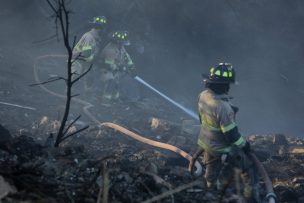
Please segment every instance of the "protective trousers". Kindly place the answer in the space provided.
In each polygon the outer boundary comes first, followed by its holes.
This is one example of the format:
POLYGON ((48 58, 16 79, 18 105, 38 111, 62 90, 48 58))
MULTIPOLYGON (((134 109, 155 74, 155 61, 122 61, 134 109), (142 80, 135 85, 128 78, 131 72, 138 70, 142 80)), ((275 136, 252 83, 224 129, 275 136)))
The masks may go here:
POLYGON ((118 72, 115 73, 111 71, 104 69, 101 70, 101 75, 100 79, 101 83, 101 90, 102 102, 107 103, 114 100, 114 101, 118 99, 120 95, 119 87, 120 83, 120 79, 122 75, 122 73, 118 72))
MULTIPOLYGON (((72 79, 74 79, 78 77, 90 68, 91 64, 87 62, 83 62, 78 60, 75 60, 72 66, 72 70, 73 76, 72 74, 72 79)), ((93 72, 95 71, 96 67, 93 66, 90 72, 87 73, 83 78, 83 80, 84 90, 87 91, 91 90, 94 82, 94 78, 93 78, 95 74, 93 72)))
POLYGON ((205 151, 204 154, 204 161, 206 165, 205 177, 207 184, 208 188, 213 189, 217 189, 218 191, 222 191, 229 186, 234 187, 233 182, 237 189, 241 185, 243 186, 242 189, 243 196, 248 200, 251 196, 252 186, 253 184, 249 178, 249 169, 252 163, 248 159, 246 155, 240 150, 238 150, 227 156, 221 153, 212 153, 205 151))

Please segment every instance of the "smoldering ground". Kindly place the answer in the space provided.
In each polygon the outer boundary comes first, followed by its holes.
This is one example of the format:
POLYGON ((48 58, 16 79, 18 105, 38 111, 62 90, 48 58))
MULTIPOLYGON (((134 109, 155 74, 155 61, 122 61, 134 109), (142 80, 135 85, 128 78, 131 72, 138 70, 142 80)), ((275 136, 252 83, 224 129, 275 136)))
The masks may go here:
MULTIPOLYGON (((298 0, 294 1, 280 0, 260 1, 250 0, 246 1, 234 0, 193 0, 189 1, 175 0, 162 1, 158 0, 143 1, 133 0, 110 0, 96 1, 75 0, 70 3, 73 12, 71 22, 71 34, 79 37, 90 28, 87 21, 96 15, 106 15, 109 20, 109 30, 125 29, 130 32, 132 44, 128 49, 135 62, 140 76, 174 99, 188 107, 196 110, 197 95, 203 89, 201 73, 208 71, 209 67, 223 61, 232 62, 237 71, 239 86, 233 86, 231 94, 234 98, 233 102, 241 108, 238 114, 238 123, 243 134, 283 133, 302 136, 304 116, 303 110, 304 84, 302 78, 304 74, 303 66, 304 2, 298 0)), ((2 97, 3 100, 21 101, 29 105, 44 106, 46 101, 37 102, 35 95, 43 93, 26 85, 34 82, 32 70, 34 61, 37 56, 52 53, 65 53, 61 41, 57 42, 55 35, 55 27, 45 2, 41 0, 21 1, 1 0, 0 17, 1 27, 0 40, 1 38, 0 60, 2 91, 10 89, 10 94, 2 97), (18 88, 10 88, 15 86, 28 90, 29 94, 33 94, 33 101, 23 101, 18 88)), ((62 102, 61 100, 48 98, 47 102, 62 102)), ((181 116, 188 117, 181 112, 181 116)))

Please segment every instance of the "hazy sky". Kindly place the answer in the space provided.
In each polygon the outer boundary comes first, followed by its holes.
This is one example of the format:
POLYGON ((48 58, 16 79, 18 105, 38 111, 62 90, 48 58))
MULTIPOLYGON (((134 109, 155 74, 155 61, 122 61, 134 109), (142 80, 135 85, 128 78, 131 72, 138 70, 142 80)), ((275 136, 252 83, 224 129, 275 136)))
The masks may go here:
MULTIPOLYGON (((249 0, 245 1, 237 0, 148 0, 144 1, 136 0, 73 0, 71 6, 73 11, 72 22, 72 29, 73 35, 80 36, 89 29, 88 21, 95 15, 107 15, 110 26, 108 30, 125 29, 130 32, 132 44, 128 49, 134 59, 140 76, 173 98, 196 111, 197 94, 203 89, 201 81, 201 73, 207 72, 210 67, 224 61, 233 63, 237 73, 237 78, 240 84, 233 87, 231 94, 234 98, 233 102, 239 106, 238 122, 243 134, 280 133, 303 136, 304 126, 304 105, 302 100, 304 96, 303 68, 304 2, 300 0, 249 0)), ((22 1, 1 0, 0 14, 2 47, 0 53, 12 53, 26 49, 29 57, 45 53, 60 52, 61 47, 55 39, 42 43, 32 43, 48 38, 55 34, 53 25, 47 8, 42 0, 22 1)), ((30 76, 31 68, 31 59, 27 59, 22 63, 26 64, 24 70, 30 76)))

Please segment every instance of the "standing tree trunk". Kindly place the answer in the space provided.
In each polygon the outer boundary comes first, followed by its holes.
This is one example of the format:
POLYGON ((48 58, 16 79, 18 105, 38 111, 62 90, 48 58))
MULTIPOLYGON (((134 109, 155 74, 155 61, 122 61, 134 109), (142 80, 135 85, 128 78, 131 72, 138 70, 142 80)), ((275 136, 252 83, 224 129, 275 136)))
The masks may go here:
POLYGON ((59 25, 61 32, 65 48, 66 48, 68 56, 67 63, 67 78, 59 77, 64 80, 66 84, 66 101, 64 114, 61 123, 56 139, 54 146, 58 147, 61 142, 67 138, 76 134, 88 128, 90 126, 86 126, 80 129, 75 132, 68 134, 70 127, 81 117, 79 116, 75 119, 66 127, 67 122, 70 110, 71 102, 72 98, 77 95, 72 95, 72 86, 90 71, 92 67, 92 64, 89 69, 74 79, 72 79, 73 74, 72 69, 73 62, 81 57, 80 55, 73 59, 73 50, 76 40, 76 36, 71 46, 69 35, 69 25, 70 27, 69 19, 70 11, 67 9, 65 0, 46 0, 48 4, 54 13, 55 17, 56 28, 56 32, 58 35, 58 25, 59 25))

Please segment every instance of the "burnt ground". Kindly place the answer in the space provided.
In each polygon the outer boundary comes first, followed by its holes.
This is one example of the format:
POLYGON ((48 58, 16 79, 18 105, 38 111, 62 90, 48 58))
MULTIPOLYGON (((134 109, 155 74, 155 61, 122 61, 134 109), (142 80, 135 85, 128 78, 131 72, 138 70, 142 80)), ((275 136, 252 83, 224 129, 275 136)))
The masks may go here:
MULTIPOLYGON (((187 170, 187 161, 174 153, 143 144, 114 130, 100 127, 91 123, 90 129, 63 142, 59 148, 49 147, 50 142, 47 138, 51 132, 55 132, 58 128, 58 121, 50 117, 43 117, 32 121, 30 126, 23 126, 22 131, 18 125, 13 126, 20 130, 9 139, 6 131, 1 131, 2 138, 0 154, 1 175, 6 181, 1 183, 6 192, 10 191, 9 195, 3 195, 2 202, 96 202, 99 194, 104 197, 108 194, 108 202, 142 202, 155 196, 186 185, 190 183, 196 183, 194 187, 189 187, 173 195, 168 195, 159 202, 219 202, 219 197, 214 193, 208 192, 205 187, 203 177, 194 178, 187 170), (198 183, 193 182, 197 180, 202 180, 198 183)), ((298 138, 281 135, 253 135, 248 137, 256 154, 265 167, 272 181, 280 202, 302 202, 304 192, 303 161, 304 157, 303 148, 304 140, 298 138)), ((112 108, 103 109, 102 114, 110 114, 117 119, 111 121, 118 123, 135 132, 151 139, 175 145, 190 153, 194 153, 195 143, 195 137, 189 129, 177 122, 170 121, 166 114, 171 109, 161 102, 155 101, 151 104, 158 103, 153 110, 152 105, 126 105, 116 104, 112 108), (156 116, 152 112, 156 113, 161 120, 159 125, 151 125, 151 118, 156 116)), ((226 192, 222 202, 235 202, 240 201, 241 196, 235 196, 232 189, 226 192)), ((260 195, 264 197, 265 191, 261 181, 260 195)), ((80 122, 75 125, 76 130, 85 124, 80 122)))

